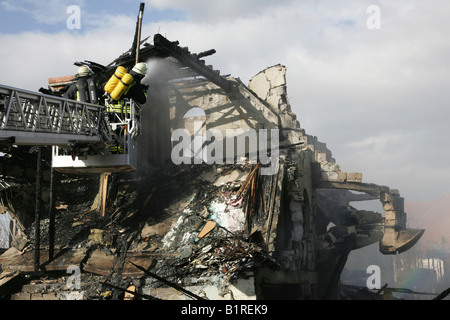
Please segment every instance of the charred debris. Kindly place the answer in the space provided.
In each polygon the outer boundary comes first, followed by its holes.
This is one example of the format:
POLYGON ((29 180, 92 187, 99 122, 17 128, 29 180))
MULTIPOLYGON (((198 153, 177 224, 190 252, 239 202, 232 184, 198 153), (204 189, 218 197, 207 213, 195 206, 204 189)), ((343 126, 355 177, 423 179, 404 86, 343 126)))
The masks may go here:
MULTIPOLYGON (((84 174, 58 172, 51 167, 51 147, 12 147, 1 160, 1 188, 0 193, 2 216, 8 215, 7 223, 1 224, 5 240, 0 257, 0 295, 2 299, 77 299, 92 300, 115 299, 207 299, 211 300, 278 299, 348 299, 340 293, 339 276, 350 251, 378 242, 383 254, 400 253, 415 245, 424 231, 407 228, 402 198, 396 189, 362 182, 362 173, 342 172, 326 145, 303 130, 287 99, 286 68, 278 64, 261 71, 246 86, 237 78, 222 75, 201 59, 215 53, 213 49, 196 54, 157 33, 151 45, 140 39, 140 61, 151 61, 148 79, 149 98, 142 110, 142 130, 139 146, 140 166, 136 172, 84 174), (235 139, 249 130, 275 130, 279 137, 278 170, 268 175, 262 174, 263 164, 250 160, 248 152, 230 162, 207 164, 193 155, 191 163, 174 164, 170 155, 175 143, 170 134, 182 127, 193 137, 205 137, 208 130, 217 130, 225 135, 233 130, 235 139), (380 199, 385 213, 356 210, 349 202, 380 199), (204 113, 191 117, 184 117, 189 110, 201 108, 204 113)), ((136 60, 131 49, 106 66, 91 61, 75 62, 90 66, 100 82, 106 82, 119 64, 130 68, 136 60)), ((75 80, 71 77, 49 78, 49 87, 39 91, 58 96, 75 80)))

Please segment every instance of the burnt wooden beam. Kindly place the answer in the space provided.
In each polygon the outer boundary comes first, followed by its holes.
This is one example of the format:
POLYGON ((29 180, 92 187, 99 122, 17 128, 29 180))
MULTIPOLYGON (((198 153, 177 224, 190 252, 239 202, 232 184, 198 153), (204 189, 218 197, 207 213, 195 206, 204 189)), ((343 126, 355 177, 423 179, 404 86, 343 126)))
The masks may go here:
POLYGON ((134 262, 128 261, 137 268, 142 271, 146 274, 156 279, 173 288, 181 292, 194 299, 199 300, 205 300, 205 299, 185 289, 177 284, 170 281, 154 273, 153 273, 142 267, 133 263, 134 262))
POLYGON ((50 169, 50 185, 49 190, 50 188, 49 209, 49 228, 48 232, 49 240, 49 260, 52 260, 54 258, 55 236, 55 215, 54 204, 53 189, 54 173, 54 169, 52 166, 50 169))
MULTIPOLYGON (((113 73, 118 66, 122 66, 130 70, 136 63, 135 58, 131 53, 131 47, 128 51, 122 54, 117 58, 106 66, 105 66, 103 70, 96 75, 96 76, 100 83, 106 83, 113 73)), ((145 61, 152 57, 159 57, 157 52, 154 47, 154 46, 144 43, 149 37, 147 37, 140 42, 145 47, 140 49, 139 58, 141 61, 145 61)))
POLYGON ((145 6, 145 3, 140 3, 139 13, 137 18, 135 35, 131 50, 131 57, 135 57, 136 64, 139 60, 139 51, 141 43, 140 36, 141 38, 142 18, 145 6))
POLYGON ((41 209, 42 183, 42 147, 38 145, 37 150, 37 165, 35 195, 35 227, 34 242, 35 246, 34 250, 34 271, 37 272, 40 266, 40 215, 41 209))
POLYGON ((186 50, 180 47, 175 43, 171 42, 158 33, 154 37, 154 45, 156 49, 162 53, 166 54, 175 58, 181 63, 209 80, 220 87, 227 92, 230 92, 231 88, 231 83, 226 79, 218 74, 214 71, 210 69, 195 56, 190 53, 186 50))
POLYGON ((209 56, 217 52, 216 51, 215 49, 211 49, 197 54, 194 54, 192 55, 199 59, 203 57, 209 56))

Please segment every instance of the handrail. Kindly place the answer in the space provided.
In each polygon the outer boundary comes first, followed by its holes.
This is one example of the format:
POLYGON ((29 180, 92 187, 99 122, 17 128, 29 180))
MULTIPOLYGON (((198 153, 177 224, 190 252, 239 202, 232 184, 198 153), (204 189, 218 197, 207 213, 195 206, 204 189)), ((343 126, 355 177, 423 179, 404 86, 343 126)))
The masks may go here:
POLYGON ((23 131, 27 131, 43 133, 55 133, 79 135, 86 135, 90 136, 99 134, 99 126, 101 113, 104 109, 103 106, 64 98, 11 87, 0 84, 0 136, 2 130, 23 131))

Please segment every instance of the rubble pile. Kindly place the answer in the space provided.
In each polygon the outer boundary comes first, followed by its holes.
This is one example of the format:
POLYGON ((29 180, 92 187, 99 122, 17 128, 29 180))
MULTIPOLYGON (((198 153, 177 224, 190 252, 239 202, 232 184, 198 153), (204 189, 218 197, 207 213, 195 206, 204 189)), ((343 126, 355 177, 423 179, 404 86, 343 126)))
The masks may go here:
MULTIPOLYGON (((254 166, 248 165, 230 165, 211 169, 205 166, 194 166, 181 172, 177 178, 179 182, 186 182, 185 177, 195 175, 196 179, 189 181, 190 191, 184 198, 182 194, 174 204, 171 198, 172 205, 168 206, 179 210, 172 215, 170 226, 166 220, 158 223, 153 214, 141 230, 141 236, 130 248, 149 250, 156 255, 160 252, 165 252, 164 258, 159 258, 153 269, 158 270, 158 274, 176 283, 199 290, 199 285, 223 283, 230 283, 248 271, 252 271, 266 261, 272 261, 271 257, 267 255, 261 233, 257 231, 250 234, 246 232, 246 215, 243 209, 249 202, 248 198, 244 201, 243 191, 254 166), (200 175, 192 174, 199 171, 200 175)), ((226 286, 218 293, 223 296, 228 292, 226 286)), ((151 288, 153 283, 145 289, 153 292, 151 288)))
MULTIPOLYGON (((246 195, 252 188, 244 189, 250 180, 246 179, 255 171, 255 165, 243 164, 218 167, 194 166, 180 170, 175 174, 171 171, 159 171, 148 179, 139 180, 132 176, 115 182, 117 190, 104 219, 99 212, 91 209, 98 184, 89 176, 61 180, 57 191, 55 236, 56 244, 55 259, 41 263, 46 274, 39 277, 22 277, 22 287, 17 287, 18 293, 9 292, 11 299, 63 299, 67 298, 88 299, 107 299, 115 297, 110 292, 111 286, 125 288, 130 281, 140 283, 139 292, 144 293, 160 287, 161 283, 151 282, 147 285, 142 272, 130 271, 131 263, 142 264, 147 268, 151 265, 161 276, 188 287, 218 279, 225 284, 232 281, 270 258, 266 253, 260 232, 245 233, 245 209, 251 199, 246 195), (69 276, 65 274, 70 263, 79 264, 83 277, 81 290, 76 290, 77 294, 63 288, 69 276), (71 189, 72 197, 65 198, 71 189), (63 260, 59 267, 57 260, 63 260)), ((5 270, 32 272, 34 249, 33 242, 29 241, 21 251, 11 247, 0 261, 5 270)), ((45 261, 48 253, 48 218, 44 216, 40 221, 41 243, 41 260, 45 261)), ((28 239, 32 237, 35 228, 32 223, 27 229, 28 239)), ((120 290, 116 291, 115 299, 124 293, 120 290)))

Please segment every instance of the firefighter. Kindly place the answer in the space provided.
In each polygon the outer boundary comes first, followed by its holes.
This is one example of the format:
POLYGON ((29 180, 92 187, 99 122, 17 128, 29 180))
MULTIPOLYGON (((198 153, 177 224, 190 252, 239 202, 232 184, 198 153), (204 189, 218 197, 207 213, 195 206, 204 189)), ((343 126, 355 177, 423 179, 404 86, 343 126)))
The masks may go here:
MULTIPOLYGON (((147 97, 146 91, 149 87, 141 83, 142 80, 146 75, 148 69, 147 64, 142 62, 136 64, 129 73, 130 74, 123 77, 129 76, 133 77, 128 86, 124 86, 124 83, 116 85, 119 87, 118 93, 123 90, 123 92, 117 100, 113 100, 115 89, 113 90, 109 100, 106 104, 106 110, 108 114, 109 121, 113 122, 117 121, 116 116, 117 115, 122 119, 128 118, 130 115, 130 104, 125 101, 130 99, 139 104, 145 104, 147 97)), ((110 151, 114 154, 119 154, 123 153, 123 147, 116 145, 114 146, 110 146, 110 151)), ((125 126, 118 126, 115 133, 118 137, 122 137, 125 133, 125 126)), ((134 114, 138 117, 140 115, 134 114)))
POLYGON ((130 72, 134 79, 134 81, 131 85, 127 93, 125 93, 124 98, 128 98, 132 99, 139 104, 145 104, 147 97, 146 91, 148 88, 148 86, 141 83, 142 80, 146 75, 148 68, 146 63, 141 62, 135 65, 130 72))
MULTIPOLYGON (((122 115, 129 115, 130 111, 129 108, 131 107, 125 103, 124 99, 131 99, 135 102, 139 104, 145 104, 147 97, 146 91, 148 88, 148 86, 141 83, 147 72, 147 64, 142 62, 136 64, 129 73, 132 77, 132 81, 128 87, 122 86, 124 91, 117 100, 112 99, 106 106, 109 113, 116 113, 122 115)), ((110 95, 113 97, 115 95, 110 95)))
POLYGON ((95 104, 99 104, 99 88, 98 84, 93 77, 92 78, 93 73, 89 67, 83 65, 79 67, 76 75, 77 81, 69 87, 67 91, 62 96, 66 98, 83 102, 87 102, 95 104))

